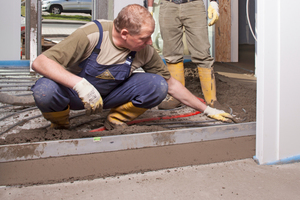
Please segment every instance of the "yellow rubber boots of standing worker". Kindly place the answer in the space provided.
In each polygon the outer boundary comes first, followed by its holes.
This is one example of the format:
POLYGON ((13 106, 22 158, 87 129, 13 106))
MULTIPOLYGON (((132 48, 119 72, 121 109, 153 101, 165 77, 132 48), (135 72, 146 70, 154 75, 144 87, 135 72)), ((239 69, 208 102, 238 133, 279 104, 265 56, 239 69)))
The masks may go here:
MULTIPOLYGON (((205 68, 197 67, 202 91, 206 102, 209 106, 214 107, 215 102, 217 101, 216 94, 216 84, 214 72, 213 67, 209 68, 205 68)), ((183 62, 182 62, 175 64, 171 64, 167 63, 168 68, 170 72, 171 76, 180 82, 185 86, 184 67, 183 62)), ((169 96, 169 98, 163 101, 158 107, 160 109, 172 109, 178 107, 180 104, 180 102, 171 96, 169 96)))
POLYGON ((127 122, 129 122, 133 120, 144 113, 147 109, 145 108, 139 108, 133 105, 132 102, 129 102, 127 103, 115 108, 112 108, 109 113, 105 122, 104 123, 105 128, 109 130, 123 128, 127 127, 126 121, 127 122))
POLYGON ((57 129, 68 129, 70 127, 69 120, 70 106, 69 108, 69 105, 67 109, 63 111, 53 112, 43 112, 42 115, 43 115, 45 119, 49 120, 51 123, 51 127, 57 129))
MULTIPOLYGON (((183 86, 185 86, 184 66, 183 63, 184 62, 178 62, 180 63, 173 64, 167 63, 168 70, 170 71, 171 76, 177 80, 182 83, 183 86)), ((160 109, 172 109, 178 107, 180 104, 180 102, 171 96, 168 95, 168 98, 161 102, 158 107, 160 109)))
MULTIPOLYGON (((201 88, 206 102, 209 106, 213 107, 215 106, 215 102, 217 102, 216 93, 216 84, 214 72, 213 67, 209 68, 204 68, 198 67, 198 71, 201 85, 201 88)), ((218 21, 219 17, 219 10, 218 3, 215 1, 211 1, 207 11, 208 11, 208 16, 211 20, 208 25, 211 26, 213 25, 218 21)))

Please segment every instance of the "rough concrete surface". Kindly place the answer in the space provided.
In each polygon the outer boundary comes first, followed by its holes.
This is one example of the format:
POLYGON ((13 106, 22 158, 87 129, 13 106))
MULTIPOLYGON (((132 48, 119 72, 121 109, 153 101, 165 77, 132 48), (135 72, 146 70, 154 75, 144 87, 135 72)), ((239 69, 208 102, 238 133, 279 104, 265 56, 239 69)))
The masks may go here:
POLYGON ((119 176, 92 180, 78 181, 48 185, 44 185, 24 187, 4 187, 0 188, 0 199, 21 199, 23 200, 36 199, 50 200, 55 199, 128 199, 134 200, 139 199, 156 199, 160 200, 171 199, 197 199, 250 200, 256 199, 265 200, 274 199, 272 200, 283 199, 290 200, 299 199, 300 193, 300 163, 270 166, 264 166, 258 165, 251 159, 245 159, 229 162, 217 163, 205 165, 199 165, 167 169, 142 173, 119 176))
MULTIPOLYGON (((106 110, 102 113, 88 117, 84 115, 84 111, 71 111, 71 127, 69 130, 54 130, 45 127, 50 123, 44 119, 38 109, 35 109, 12 116, 0 121, 0 132, 3 131, 3 134, 0 133, 0 145, 56 140, 103 136, 106 135, 116 135, 147 132, 156 131, 167 130, 166 124, 160 125, 151 125, 148 123, 140 123, 135 126, 130 126, 123 130, 115 130, 90 133, 89 131, 103 126, 104 121, 109 110, 106 110), (8 129, 20 121, 21 123, 9 130, 8 129), (27 121, 26 119, 37 116, 38 117, 27 121), (76 119, 72 117, 77 115, 76 119)), ((247 73, 234 67, 225 65, 220 63, 216 63, 215 70, 216 79, 218 104, 217 108, 232 114, 235 118, 235 122, 254 122, 256 119, 256 79, 252 73, 247 73)), ((195 64, 188 62, 185 66, 186 87, 194 94, 202 99, 204 98, 202 92, 197 69, 195 64)), ((141 115, 138 119, 147 119, 155 117, 183 115, 194 112, 195 110, 185 107, 168 111, 157 110, 157 106, 141 115)), ((206 116, 202 114, 190 117, 164 120, 159 120, 151 121, 151 123, 164 122, 178 122, 179 125, 181 121, 206 121, 211 119, 206 116)), ((19 110, 24 110, 24 108, 15 106, 16 107, 1 107, 0 118, 12 113, 15 114, 19 110)), ((213 122, 206 125, 210 125, 221 122, 213 122)), ((186 124, 178 128, 189 127, 186 124)))

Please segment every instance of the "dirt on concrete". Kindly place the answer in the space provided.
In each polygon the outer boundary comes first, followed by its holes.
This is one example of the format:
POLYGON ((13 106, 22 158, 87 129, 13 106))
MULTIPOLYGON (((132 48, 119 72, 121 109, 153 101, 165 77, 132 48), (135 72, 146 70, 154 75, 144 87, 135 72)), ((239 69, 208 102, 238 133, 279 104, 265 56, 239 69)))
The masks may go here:
MULTIPOLYGON (((5 135, 5 137, 0 139, 0 145, 24 143, 45 141, 92 137, 114 135, 128 134, 148 132, 159 131, 182 128, 200 126, 204 126, 219 123, 221 122, 211 122, 209 118, 201 114, 183 118, 177 118, 166 120, 162 120, 161 117, 166 116, 176 116, 195 112, 196 111, 186 106, 183 106, 174 110, 162 111, 155 108, 149 110, 137 119, 149 119, 154 118, 159 119, 127 126, 128 128, 120 130, 89 132, 92 130, 102 127, 106 116, 109 110, 105 110, 101 114, 88 117, 81 113, 82 114, 76 117, 75 115, 79 113, 77 111, 71 120, 71 128, 67 130, 55 130, 49 127, 49 123, 42 116, 36 121, 26 121, 27 125, 31 123, 31 127, 39 127, 22 129, 23 124, 19 125, 19 131, 14 133, 5 135), (184 124, 183 121, 193 122, 195 123, 184 124), (175 127, 172 122, 178 124, 175 127), (202 121, 207 123, 198 123, 202 121), (44 125, 48 123, 48 127, 44 125)), ((217 108, 232 114, 235 118, 237 122, 252 122, 256 121, 256 87, 249 87, 249 83, 243 81, 243 77, 248 76, 253 77, 254 75, 230 66, 226 66, 226 69, 233 71, 241 77, 239 78, 233 78, 229 76, 222 75, 222 72, 215 69, 216 82, 217 88, 217 96, 219 104, 217 108)), ((201 98, 203 98, 198 73, 195 64, 189 62, 185 64, 185 78, 186 86, 192 93, 201 98)))

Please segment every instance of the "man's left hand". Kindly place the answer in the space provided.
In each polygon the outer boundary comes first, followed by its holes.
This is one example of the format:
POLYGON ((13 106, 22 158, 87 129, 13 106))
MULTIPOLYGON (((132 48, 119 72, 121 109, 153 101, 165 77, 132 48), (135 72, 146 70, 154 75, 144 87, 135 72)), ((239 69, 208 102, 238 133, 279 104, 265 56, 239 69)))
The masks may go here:
POLYGON ((102 98, 100 94, 95 87, 84 78, 81 81, 76 84, 73 88, 78 94, 79 97, 84 105, 86 111, 86 115, 89 115, 98 113, 102 111, 103 106, 103 102, 102 98))
POLYGON ((219 7, 217 2, 216 1, 212 1, 211 3, 210 1, 210 4, 208 8, 208 15, 209 19, 212 19, 208 25, 211 26, 215 24, 219 18, 219 7))

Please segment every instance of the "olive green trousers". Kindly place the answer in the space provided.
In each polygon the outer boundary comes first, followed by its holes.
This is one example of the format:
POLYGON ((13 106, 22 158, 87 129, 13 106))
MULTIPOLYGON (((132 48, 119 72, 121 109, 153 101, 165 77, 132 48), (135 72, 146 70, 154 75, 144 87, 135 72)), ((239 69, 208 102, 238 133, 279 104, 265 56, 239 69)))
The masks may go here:
POLYGON ((183 54, 184 48, 183 39, 183 31, 185 30, 186 41, 188 49, 191 55, 191 59, 193 63, 197 64, 197 67, 206 68, 211 68, 215 60, 210 56, 210 45, 208 35, 208 31, 207 16, 205 6, 202 0, 198 0, 184 3, 180 4, 176 4, 165 0, 161 0, 160 10, 159 15, 159 19, 160 29, 163 41, 163 55, 167 63, 171 63, 175 64, 183 61, 183 54))

